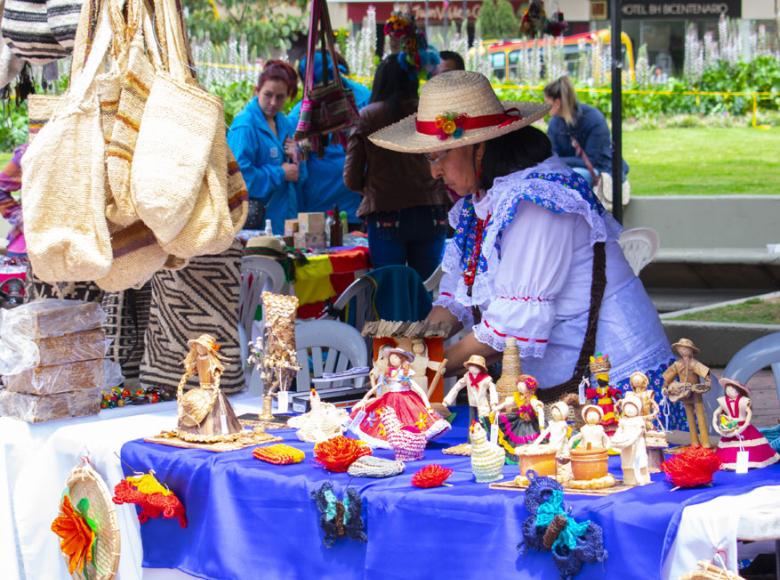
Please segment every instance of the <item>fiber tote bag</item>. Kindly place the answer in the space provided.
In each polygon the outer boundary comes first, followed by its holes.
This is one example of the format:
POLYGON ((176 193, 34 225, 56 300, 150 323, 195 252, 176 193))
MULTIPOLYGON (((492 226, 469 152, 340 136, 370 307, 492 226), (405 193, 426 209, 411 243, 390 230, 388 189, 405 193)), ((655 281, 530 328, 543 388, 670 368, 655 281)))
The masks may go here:
POLYGON ((73 83, 61 106, 52 118, 40 131, 22 159, 23 179, 22 195, 26 242, 31 263, 36 276, 46 282, 95 280, 105 275, 111 266, 112 256, 109 232, 105 216, 106 200, 105 177, 105 145, 101 128, 99 103, 95 87, 95 78, 110 44, 112 34, 107 12, 103 9, 87 62, 83 69, 75 71, 73 83))

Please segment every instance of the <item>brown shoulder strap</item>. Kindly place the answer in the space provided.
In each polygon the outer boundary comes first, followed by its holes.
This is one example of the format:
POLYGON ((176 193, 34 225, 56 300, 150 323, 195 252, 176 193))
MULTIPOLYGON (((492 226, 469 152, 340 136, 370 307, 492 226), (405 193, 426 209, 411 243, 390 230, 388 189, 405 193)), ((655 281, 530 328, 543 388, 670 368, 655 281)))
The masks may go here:
POLYGON ((593 264, 590 305, 586 330, 580 353, 571 378, 565 382, 550 388, 540 388, 537 397, 545 403, 557 401, 567 394, 576 394, 581 380, 586 374, 589 357, 594 354, 596 346, 596 338, 600 309, 606 286, 606 261, 605 242, 596 242, 593 247, 593 264))

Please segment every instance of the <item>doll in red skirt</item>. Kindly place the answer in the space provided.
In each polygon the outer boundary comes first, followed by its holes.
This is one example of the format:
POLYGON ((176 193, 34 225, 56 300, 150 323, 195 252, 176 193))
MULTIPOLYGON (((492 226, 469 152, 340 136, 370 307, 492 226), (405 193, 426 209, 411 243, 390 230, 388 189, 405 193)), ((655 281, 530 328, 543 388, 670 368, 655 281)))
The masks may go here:
POLYGON ((725 396, 718 398, 718 407, 713 416, 712 423, 714 428, 721 436, 716 452, 722 463, 721 469, 736 470, 738 452, 743 450, 748 452, 748 468, 759 468, 768 466, 780 460, 780 456, 772 448, 764 436, 751 423, 752 413, 749 388, 735 380, 721 377, 720 382, 725 392, 725 396))

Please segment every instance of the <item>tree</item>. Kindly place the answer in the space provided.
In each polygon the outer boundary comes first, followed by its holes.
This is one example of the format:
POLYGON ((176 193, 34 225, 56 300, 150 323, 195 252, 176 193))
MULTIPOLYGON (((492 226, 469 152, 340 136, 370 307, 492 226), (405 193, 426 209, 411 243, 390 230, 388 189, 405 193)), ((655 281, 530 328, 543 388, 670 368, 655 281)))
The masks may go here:
POLYGON ((306 33, 308 27, 306 5, 308 0, 196 0, 183 0, 188 31, 191 38, 202 39, 207 35, 212 42, 219 44, 225 43, 231 38, 238 39, 242 37, 246 38, 250 51, 257 54, 263 55, 274 49, 289 49, 293 42, 298 36, 306 33))
POLYGON ((488 39, 509 38, 517 36, 519 24, 513 8, 509 0, 484 0, 481 7, 478 17, 478 22, 481 27, 483 36, 488 39))

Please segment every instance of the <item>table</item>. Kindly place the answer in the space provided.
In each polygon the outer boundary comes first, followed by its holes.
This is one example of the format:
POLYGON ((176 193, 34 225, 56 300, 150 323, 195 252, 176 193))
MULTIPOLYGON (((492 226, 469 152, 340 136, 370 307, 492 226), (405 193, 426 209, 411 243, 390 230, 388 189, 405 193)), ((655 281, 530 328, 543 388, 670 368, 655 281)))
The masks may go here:
MULTIPOLYGON (((311 445, 294 442, 308 453, 306 462, 291 466, 270 466, 252 458, 250 449, 216 456, 202 451, 185 451, 133 441, 123 446, 122 457, 144 470, 153 467, 161 478, 177 492, 187 508, 189 527, 181 531, 173 521, 154 520, 142 527, 145 566, 177 568, 201 578, 240 578, 249 570, 264 570, 268 578, 427 578, 434 569, 440 577, 475 578, 489 573, 499 577, 550 578, 558 575, 548 553, 530 552, 520 558, 515 548, 521 540, 521 525, 526 516, 522 492, 490 490, 472 481, 469 459, 443 455, 441 447, 461 441, 466 429, 462 427, 447 440, 430 445, 424 461, 408 464, 406 473, 395 478, 376 480, 331 474, 316 466, 311 459, 311 445), (363 500, 368 539, 365 544, 347 540, 328 550, 321 543, 322 534, 310 493, 326 481, 332 481, 340 493, 347 484, 357 488, 363 500), (410 486, 411 475, 421 466, 434 461, 454 469, 451 488, 420 490, 410 486)), ((610 556, 605 565, 585 565, 580 578, 641 578, 678 577, 671 572, 694 568, 696 560, 712 558, 715 547, 737 542, 732 519, 711 519, 705 505, 760 506, 780 514, 780 498, 767 492, 753 498, 752 491, 780 485, 780 465, 741 476, 726 472, 716 473, 715 488, 672 491, 659 473, 655 484, 602 498, 567 495, 566 500, 576 520, 589 519, 602 526, 610 556), (712 530, 706 541, 694 541, 702 525, 712 530), (681 543, 674 542, 678 528, 684 532, 681 543)), ((507 465, 505 475, 513 478, 518 468, 507 465)), ((379 450, 376 455, 388 457, 390 452, 379 450)), ((293 440, 292 432, 279 432, 293 440)))
MULTIPOLYGON (((4 578, 29 580, 67 578, 66 569, 49 526, 56 513, 64 479, 83 453, 88 452, 97 470, 112 487, 122 478, 122 468, 118 454, 125 442, 175 425, 175 402, 152 405, 105 410, 96 416, 31 425, 9 418, 0 418, 0 560, 4 578)), ((467 492, 470 475, 463 458, 440 459, 459 465, 452 479, 456 488, 437 490, 414 490, 407 485, 415 465, 405 475, 387 481, 352 480, 364 496, 370 544, 342 545, 327 551, 320 545, 320 531, 312 516, 308 498, 291 498, 282 507, 289 511, 271 510, 270 515, 280 514, 303 520, 312 543, 305 546, 306 536, 286 538, 296 551, 291 562, 301 558, 298 549, 331 563, 350 556, 355 551, 369 563, 387 549, 389 558, 403 556, 408 545, 388 545, 392 530, 378 530, 376 513, 394 506, 392 516, 405 517, 431 495, 440 496, 446 508, 441 528, 425 526, 410 547, 426 541, 451 541, 447 523, 461 516, 460 497, 467 492), (396 500, 406 497, 411 500, 397 505, 396 500)), ((737 534, 760 523, 772 538, 771 523, 778 527, 778 487, 766 485, 754 491, 689 505, 682 510, 677 538, 668 550, 664 571, 654 577, 678 578, 678 571, 692 569, 698 559, 710 559, 717 545, 731 555, 736 548, 736 537, 727 520, 716 513, 723 504, 740 515, 737 534), (701 528, 707 527, 709 542, 699 541, 701 528)), ((119 580, 166 580, 192 578, 177 570, 143 569, 141 529, 132 506, 117 506, 122 542, 119 580)), ((482 548, 491 546, 505 554, 497 562, 517 557, 512 544, 519 540, 513 531, 511 537, 492 536, 489 530, 501 521, 470 513, 475 530, 457 542, 482 548)), ((299 468, 268 466, 248 456, 247 450, 225 454, 205 454, 204 469, 213 465, 225 466, 231 479, 237 467, 247 466, 258 475, 299 468)), ((505 506, 507 517, 518 518, 522 493, 486 491, 484 509, 505 506)), ((259 399, 242 394, 231 397, 238 413, 258 411, 259 399)), ((298 473, 289 472, 287 478, 295 494, 305 491, 314 484, 298 473)), ((255 552, 267 550, 253 530, 245 536, 255 552)), ((574 514, 579 517, 585 504, 600 501, 566 496, 568 504, 580 504, 574 514)), ((778 469, 763 471, 767 483, 778 482, 778 469)), ((144 526, 164 526, 171 523, 170 533, 179 533, 177 523, 154 521, 144 526)), ((427 570, 446 570, 449 565, 445 560, 431 563, 427 570)), ((647 506, 638 502, 627 520, 647 511, 647 506)), ((347 480, 343 475, 330 476, 322 472, 319 479, 332 479, 340 484, 347 480)), ((601 567, 591 565, 593 577, 604 577, 601 567)), ((614 543, 627 541, 608 537, 606 549, 613 550, 614 543)), ((371 578, 383 577, 376 568, 366 568, 371 578)), ((537 554, 538 561, 549 567, 548 554, 537 554)), ((155 445, 160 451, 175 455, 180 451, 155 445)), ((259 506, 247 497, 246 509, 256 510, 259 506)), ((196 513, 187 513, 193 527, 197 521, 196 513)), ((230 529, 227 538, 238 539, 235 529, 230 529)), ((428 460, 441 456, 431 449, 428 460)), ((242 499, 231 494, 230 505, 242 499)), ((277 577, 291 577, 288 570, 277 577)), ((199 550, 203 544, 195 543, 193 550, 199 550)), ((455 557, 452 566, 463 562, 455 557)), ((463 579, 462 572, 450 575, 463 579)), ((280 432, 290 439, 292 432, 280 432)), ((335 572, 322 577, 335 577, 335 572)))

